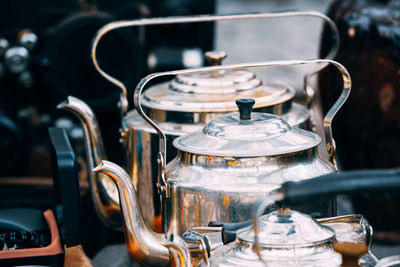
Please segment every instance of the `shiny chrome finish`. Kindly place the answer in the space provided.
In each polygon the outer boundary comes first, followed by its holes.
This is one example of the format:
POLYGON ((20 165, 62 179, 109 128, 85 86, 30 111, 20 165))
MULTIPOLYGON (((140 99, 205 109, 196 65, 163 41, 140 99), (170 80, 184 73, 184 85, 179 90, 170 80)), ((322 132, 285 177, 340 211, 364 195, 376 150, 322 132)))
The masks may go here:
MULTIPOLYGON (((164 235, 158 234, 149 229, 143 219, 140 207, 139 207, 134 186, 130 176, 121 168, 117 165, 107 161, 102 161, 92 172, 99 172, 107 175, 113 179, 119 191, 121 208, 124 216, 125 238, 129 253, 137 260, 141 263, 152 266, 169 266, 170 258, 169 252, 166 246, 173 247, 175 251, 174 251, 173 255, 178 255, 182 250, 177 247, 172 245, 165 237, 164 235)), ((187 253, 183 253, 182 259, 187 260, 187 253)))
MULTIPOLYGON (((312 11, 299 11, 295 12, 268 13, 256 14, 226 15, 206 15, 182 17, 155 18, 112 22, 102 27, 97 33, 94 39, 92 47, 91 56, 96 69, 103 77, 121 89, 120 105, 122 116, 123 118, 127 110, 128 106, 127 95, 127 88, 122 82, 108 74, 102 69, 100 67, 97 60, 96 53, 97 47, 102 37, 109 32, 117 29, 129 27, 139 27, 153 25, 178 24, 185 23, 195 23, 217 21, 252 19, 267 19, 287 17, 305 16, 316 17, 323 19, 331 29, 333 33, 332 45, 331 49, 326 58, 329 59, 333 59, 337 52, 339 45, 339 32, 334 22, 328 17, 320 12, 312 11)), ((308 83, 309 79, 305 79, 306 83, 305 85, 306 93, 310 92, 310 87, 308 83)))
MULTIPOLYGON (((67 100, 59 104, 57 108, 66 110, 78 117, 82 125, 85 135, 85 147, 87 158, 88 169, 91 170, 100 163, 103 159, 107 159, 97 120, 95 115, 88 105, 75 97, 69 96, 67 100)), ((113 181, 104 174, 100 173, 89 172, 89 180, 91 187, 91 193, 95 208, 98 216, 105 225, 111 228, 122 230, 122 219, 119 201, 118 191, 113 181)))
MULTIPOLYGON (((348 71, 340 63, 330 60, 320 59, 318 60, 298 60, 276 61, 269 61, 252 63, 236 64, 220 66, 216 66, 192 69, 184 70, 170 71, 151 74, 142 79, 136 88, 134 94, 134 101, 137 111, 147 123, 153 127, 159 136, 159 157, 163 159, 158 162, 161 175, 163 178, 166 161, 166 135, 158 125, 152 120, 148 116, 143 110, 141 102, 142 101, 141 94, 148 82, 156 78, 161 77, 194 73, 198 73, 208 71, 216 71, 247 68, 256 67, 297 66, 295 65, 314 64, 331 64, 337 68, 341 75, 343 80, 343 89, 339 98, 325 116, 324 120, 324 124, 327 152, 328 150, 329 160, 336 168, 335 153, 335 145, 332 135, 331 124, 334 117, 337 112, 349 96, 351 85, 351 80, 348 71)), ((159 179, 159 183, 162 191, 166 190, 167 185, 163 179, 159 179)), ((308 176, 310 179, 312 176, 308 176)))
POLYGON ((386 257, 380 260, 375 267, 395 267, 400 265, 400 255, 396 255, 392 256, 386 257))
MULTIPOLYGON (((178 151, 178 156, 167 165, 166 172, 167 181, 171 191, 170 199, 164 198, 163 209, 171 209, 165 213, 165 229, 181 235, 190 228, 207 225, 211 221, 241 222, 251 218, 251 207, 253 202, 278 188, 283 182, 301 180, 329 173, 334 171, 333 167, 319 159, 314 148, 287 155, 247 158, 219 157, 189 153, 178 151)), ((332 199, 319 199, 311 203, 295 207, 306 212, 321 212, 325 217, 334 214, 332 199)))
MULTIPOLYGON (((253 170, 258 169, 262 170, 259 174, 268 175, 275 178, 275 184, 267 183, 266 188, 274 189, 282 182, 294 176, 304 179, 334 171, 336 169, 323 162, 318 156, 313 147, 302 152, 297 156, 289 155, 284 157, 276 156, 274 160, 267 157, 255 158, 254 160, 248 159, 246 165, 243 159, 234 158, 230 159, 224 158, 213 160, 217 165, 210 164, 210 168, 197 166, 200 162, 205 160, 204 156, 197 153, 191 153, 182 152, 179 157, 185 160, 194 160, 192 165, 174 161, 171 165, 177 167, 175 174, 169 171, 172 178, 169 184, 165 171, 167 161, 166 154, 166 148, 175 136, 181 135, 183 130, 171 128, 172 135, 168 135, 145 114, 141 104, 140 93, 148 82, 156 77, 204 72, 209 71, 220 71, 253 67, 313 64, 334 64, 340 71, 344 81, 344 88, 340 98, 329 112, 325 118, 327 134, 331 134, 330 123, 334 115, 346 99, 350 91, 350 78, 347 72, 339 63, 328 60, 293 60, 291 61, 281 61, 250 63, 208 67, 185 70, 165 72, 152 74, 146 77, 139 83, 134 95, 134 101, 139 113, 153 128, 152 132, 157 132, 159 139, 159 153, 154 159, 149 151, 143 154, 138 145, 147 146, 157 141, 152 138, 151 133, 130 128, 122 132, 124 136, 124 145, 127 149, 130 157, 135 159, 130 162, 129 170, 134 180, 134 184, 138 190, 139 202, 147 205, 145 220, 148 225, 153 226, 154 219, 152 187, 153 183, 152 178, 154 174, 138 171, 144 164, 148 164, 145 170, 152 170, 151 164, 157 158, 158 172, 158 183, 159 193, 163 195, 163 199, 170 199, 170 194, 179 194, 184 191, 175 191, 170 188, 173 183, 178 188, 178 180, 184 177, 189 177, 184 174, 188 169, 199 170, 204 169, 206 173, 216 170, 223 170, 222 164, 237 164, 237 166, 245 166, 255 180, 259 177, 253 170), (315 169, 297 171, 304 166, 299 165, 295 167, 299 159, 306 161, 305 166, 311 166, 315 169), (281 166, 286 168, 289 163, 293 168, 293 175, 288 171, 279 176, 281 166), (138 177, 138 173, 148 179, 138 177), (262 163, 267 165, 261 168, 262 163)), ((188 216, 178 227, 172 223, 174 231, 182 233, 190 227, 202 225, 191 225, 187 222, 191 220, 188 216)), ((170 209, 163 208, 164 230, 168 228, 167 223, 172 214, 170 209)), ((87 119, 81 121, 88 128, 96 128, 92 122, 88 123, 94 116, 77 114, 87 119)), ((88 135, 87 139, 101 140, 99 134, 94 131, 87 130, 88 135)), ((215 212, 220 212, 223 207, 215 206, 216 210, 210 209, 206 219, 218 219, 218 217, 210 218, 212 213, 216 216, 215 212)), ((252 194, 251 200, 242 198, 245 204, 257 197, 260 197, 267 192, 258 188, 260 190, 258 194, 252 194)), ((225 168, 236 171, 239 177, 246 174, 238 168, 229 165, 225 168)), ((327 135, 327 141, 332 157, 334 156, 331 135, 327 135)), ((327 209, 325 215, 328 216, 332 214, 327 207, 333 204, 324 202, 323 206, 327 209)), ((248 212, 244 212, 241 216, 237 217, 235 221, 248 218, 248 212)), ((100 141, 94 141, 97 147, 102 147, 100 141)), ((194 128, 199 126, 183 125, 188 128, 194 128)), ((321 206, 315 207, 313 211, 320 210, 321 206)), ((192 174, 199 175, 202 173, 196 171, 192 174)), ((206 201, 216 201, 212 197, 206 201)), ((171 210, 180 210, 177 206, 171 210)), ((205 222, 197 220, 195 224, 205 222)), ((77 113, 85 114, 86 110, 77 113)), ((233 219, 233 213, 228 217, 233 219)), ((237 185, 244 186, 239 182, 237 185)), ((191 201, 186 204, 193 204, 191 201)), ((101 155, 97 158, 105 157, 101 155)), ((111 199, 116 199, 110 196, 111 199)))
POLYGON ((373 230, 372 226, 368 222, 362 215, 356 214, 350 214, 352 215, 336 216, 338 217, 326 218, 316 220, 321 224, 329 227, 335 230, 336 236, 336 241, 341 242, 361 243, 365 243, 368 248, 368 252, 360 260, 360 264, 363 266, 374 266, 379 260, 372 254, 371 249, 373 230))
POLYGON ((161 242, 163 245, 168 248, 172 258, 174 259, 170 262, 175 264, 172 266, 179 267, 188 267, 192 266, 191 256, 190 253, 189 249, 187 245, 179 236, 172 234, 170 234, 166 241, 161 242))
MULTIPOLYGON (((327 57, 332 59, 338 50, 339 40, 338 30, 335 25, 328 17, 321 13, 312 11, 232 15, 207 15, 188 17, 155 18, 114 22, 106 25, 99 30, 93 42, 91 56, 95 67, 101 75, 121 89, 120 107, 122 115, 121 140, 126 150, 128 161, 126 166, 134 180, 134 184, 138 193, 139 202, 149 208, 144 211, 145 222, 154 229, 158 229, 160 219, 155 209, 159 205, 152 203, 158 201, 154 196, 158 193, 153 191, 153 180, 156 176, 154 165, 155 159, 159 158, 165 164, 176 155, 171 154, 169 158, 165 158, 162 154, 156 155, 152 154, 157 150, 155 143, 157 136, 154 129, 147 124, 134 110, 126 114, 128 103, 126 98, 127 92, 126 86, 120 81, 106 73, 100 68, 96 56, 96 50, 101 39, 109 32, 119 28, 128 27, 142 27, 148 25, 155 25, 189 23, 195 23, 215 21, 254 19, 267 19, 289 17, 304 16, 320 18, 327 22, 333 32, 333 40, 331 49, 327 57), (140 179, 135 178, 140 174, 140 179)), ((193 112, 180 115, 186 118, 191 118, 189 122, 178 125, 166 121, 174 112, 174 107, 170 110, 152 110, 152 118, 164 124, 163 131, 166 131, 166 138, 168 139, 164 145, 173 150, 172 141, 175 137, 192 131, 201 129, 205 123, 217 116, 236 109, 232 101, 228 101, 233 110, 226 109, 221 113, 193 112), (172 129, 170 134, 168 129, 172 129)), ((276 103, 272 106, 255 108, 260 112, 271 112, 278 115, 282 115, 291 125, 305 127, 310 116, 309 111, 304 107, 291 101, 290 96, 295 91, 288 87, 281 99, 286 99, 284 103, 276 103), (291 107, 291 112, 285 112, 291 107)), ((211 61, 220 62, 225 56, 214 52, 207 56, 211 61)), ((86 116, 83 110, 78 117, 86 116)), ((105 198, 113 199, 112 195, 105 198)), ((93 136, 86 139, 96 139, 93 136)), ((96 159, 91 160, 95 162, 100 162, 96 159)), ((95 134, 94 130, 88 133, 95 134)), ((170 194, 168 189, 165 194, 170 194)))
MULTIPOLYGON (((369 251, 368 238, 362 234, 373 229, 361 215, 348 215, 319 219, 315 221, 308 216, 288 209, 282 209, 265 215, 258 219, 260 226, 257 232, 254 225, 239 229, 236 241, 220 247, 211 252, 211 257, 207 259, 209 263, 205 265, 205 261, 200 262, 199 266, 311 266, 333 266, 337 267, 341 266, 342 261, 340 255, 333 250, 333 244, 340 242, 348 242, 356 244, 364 243, 368 248, 368 253, 359 260, 360 265, 364 267, 374 266, 378 262, 374 255, 369 251)), ((264 203, 272 203, 274 199, 270 199, 264 203)), ((275 199, 282 199, 282 196, 276 195, 275 199)))

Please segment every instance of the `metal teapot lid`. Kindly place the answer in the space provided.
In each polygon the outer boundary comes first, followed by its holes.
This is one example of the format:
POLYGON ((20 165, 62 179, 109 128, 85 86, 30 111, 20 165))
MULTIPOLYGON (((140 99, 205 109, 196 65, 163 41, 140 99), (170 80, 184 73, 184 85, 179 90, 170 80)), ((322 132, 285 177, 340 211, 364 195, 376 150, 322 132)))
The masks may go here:
POLYGON ((182 151, 191 153, 215 156, 248 157, 270 156, 286 154, 300 151, 317 146, 321 140, 319 136, 311 132, 292 127, 278 116, 265 113, 252 113, 251 111, 255 101, 252 99, 241 99, 235 100, 240 112, 231 113, 214 119, 205 126, 203 130, 194 132, 177 138, 173 143, 176 148, 182 151))
POLYGON ((262 266, 268 266, 272 267, 279 266, 340 266, 341 260, 340 255, 335 252, 332 247, 335 237, 335 231, 328 227, 322 226, 309 216, 298 212, 287 209, 272 212, 264 216, 259 219, 258 234, 258 247, 255 243, 255 238, 253 225, 243 228, 237 232, 237 240, 216 250, 210 260, 209 266, 245 266, 250 265, 255 267, 262 266))
MULTIPOLYGON (((144 92, 142 100, 143 105, 150 109, 165 110, 183 112, 225 112, 237 110, 233 100, 240 98, 252 98, 256 100, 256 108, 271 106, 286 102, 294 98, 295 90, 287 85, 279 82, 271 82, 263 85, 261 80, 257 79, 255 73, 245 69, 234 69, 209 72, 204 72, 181 75, 177 75, 172 81, 155 85, 144 92)), ((226 52, 208 52, 204 55, 211 65, 220 65, 222 61, 226 56, 226 52)))
MULTIPOLYGON (((331 242, 336 233, 330 228, 323 226, 318 223, 311 217, 302 213, 288 209, 274 211, 260 218, 258 227, 259 245, 267 247, 275 247, 273 246, 286 247, 301 246, 326 242, 330 240, 331 242)), ((238 240, 245 242, 254 244, 254 233, 253 226, 249 226, 238 231, 237 236, 238 240)))

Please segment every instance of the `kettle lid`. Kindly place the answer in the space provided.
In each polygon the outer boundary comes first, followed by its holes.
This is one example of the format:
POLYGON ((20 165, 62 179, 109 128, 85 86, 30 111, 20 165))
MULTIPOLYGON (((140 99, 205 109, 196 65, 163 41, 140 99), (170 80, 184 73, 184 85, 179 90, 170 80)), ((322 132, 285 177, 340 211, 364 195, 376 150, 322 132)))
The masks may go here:
MULTIPOLYGON (((142 103, 146 108, 151 109, 179 112, 228 112, 238 110, 234 104, 234 100, 240 98, 252 98, 256 100, 256 104, 255 108, 267 107, 289 102, 294 98, 295 90, 291 87, 281 82, 271 82, 263 84, 263 82, 257 78, 255 73, 245 69, 235 69, 231 70, 227 70, 195 73, 183 75, 178 75, 171 81, 158 84, 151 87, 145 91, 142 97, 142 103)), ((219 65, 226 56, 225 52, 206 52, 206 59, 213 65, 219 65)))
POLYGON ((241 229, 237 232, 237 240, 216 250, 210 260, 212 266, 241 266, 250 265, 256 267, 265 265, 274 267, 279 266, 340 266, 341 260, 340 255, 335 252, 332 247, 335 237, 335 233, 333 229, 319 224, 309 216, 298 212, 287 209, 272 212, 259 218, 258 245, 259 254, 256 253, 255 240, 253 226, 249 226, 241 229))
POLYGON ((201 130, 176 138, 173 143, 176 148, 186 152, 213 156, 250 157, 271 156, 287 154, 305 150, 317 146, 321 140, 319 136, 311 132, 292 127, 280 117, 272 114, 251 112, 255 100, 249 99, 239 99, 236 102, 240 111, 215 118, 211 121, 201 130))
MULTIPOLYGON (((335 235, 334 229, 321 225, 308 215, 288 209, 280 209, 263 216, 259 220, 258 233, 259 245, 267 247, 285 247, 304 246, 312 244, 322 243, 328 241, 332 241, 335 235)), ((238 239, 244 242, 254 244, 254 231, 252 225, 239 230, 237 234, 238 239)))

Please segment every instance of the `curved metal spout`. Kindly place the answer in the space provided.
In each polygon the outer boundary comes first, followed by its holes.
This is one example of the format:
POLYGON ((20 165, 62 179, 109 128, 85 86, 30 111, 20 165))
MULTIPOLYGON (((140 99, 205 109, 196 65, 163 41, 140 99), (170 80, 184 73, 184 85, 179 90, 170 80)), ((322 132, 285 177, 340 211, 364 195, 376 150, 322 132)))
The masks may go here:
POLYGON ((158 234, 149 229, 147 225, 144 222, 141 210, 138 204, 134 185, 129 175, 119 166, 109 161, 101 161, 100 165, 98 165, 92 172, 99 172, 107 175, 112 178, 117 186, 119 192, 121 208, 124 215, 125 238, 128 249, 133 258, 144 265, 157 266, 169 266, 170 260, 170 254, 168 249, 162 244, 167 241, 164 235, 158 234))
MULTIPOLYGON (((91 170, 104 159, 107 159, 98 123, 95 115, 89 106, 82 101, 74 97, 70 96, 56 107, 59 109, 67 110, 76 116, 80 121, 84 130, 85 138, 85 148, 87 157, 88 169, 91 170)), ((122 230, 122 220, 119 200, 118 191, 113 181, 108 177, 100 173, 97 174, 90 171, 88 175, 91 189, 91 193, 95 208, 99 218, 106 226, 116 230, 122 230)))
POLYGON ((163 245, 167 247, 169 249, 171 256, 171 265, 177 267, 188 267, 192 266, 191 261, 191 257, 189 249, 187 245, 184 240, 177 235, 172 233, 171 233, 167 239, 163 242, 163 245))

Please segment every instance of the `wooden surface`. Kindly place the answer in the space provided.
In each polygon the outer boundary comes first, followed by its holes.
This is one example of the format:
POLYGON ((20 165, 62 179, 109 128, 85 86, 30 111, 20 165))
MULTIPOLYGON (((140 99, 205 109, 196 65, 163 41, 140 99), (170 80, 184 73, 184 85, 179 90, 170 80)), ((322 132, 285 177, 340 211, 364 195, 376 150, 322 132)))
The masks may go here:
POLYGON ((79 246, 68 247, 70 248, 65 248, 65 256, 64 267, 73 267, 77 266, 84 267, 92 267, 94 266, 92 262, 87 256, 83 250, 82 245, 77 245, 79 246))

